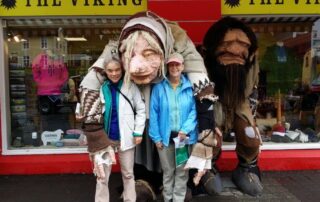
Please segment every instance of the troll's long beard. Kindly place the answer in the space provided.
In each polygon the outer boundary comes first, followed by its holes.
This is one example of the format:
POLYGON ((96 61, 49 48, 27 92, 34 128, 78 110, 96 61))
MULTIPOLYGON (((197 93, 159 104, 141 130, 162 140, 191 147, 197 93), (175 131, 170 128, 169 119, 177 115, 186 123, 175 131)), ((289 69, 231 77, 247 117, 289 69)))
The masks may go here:
POLYGON ((236 108, 240 106, 245 100, 245 96, 246 80, 248 71, 248 67, 244 66, 246 65, 230 64, 232 65, 220 65, 216 66, 215 76, 214 77, 216 95, 217 93, 220 97, 220 101, 229 108, 235 109, 236 108))

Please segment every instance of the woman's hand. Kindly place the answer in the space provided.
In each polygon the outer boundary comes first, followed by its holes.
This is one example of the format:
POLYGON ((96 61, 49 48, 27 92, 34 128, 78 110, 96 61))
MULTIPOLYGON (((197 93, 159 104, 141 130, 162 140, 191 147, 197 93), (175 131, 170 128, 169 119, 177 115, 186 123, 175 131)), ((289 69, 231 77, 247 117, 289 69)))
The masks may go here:
POLYGON ((180 140, 180 142, 184 141, 186 139, 187 135, 181 131, 179 131, 178 136, 180 140))
POLYGON ((157 148, 161 150, 163 149, 163 143, 161 142, 157 142, 156 145, 157 148))
POLYGON ((141 137, 139 136, 135 137, 134 136, 134 141, 136 145, 140 144, 141 143, 143 138, 142 139, 142 135, 141 137))

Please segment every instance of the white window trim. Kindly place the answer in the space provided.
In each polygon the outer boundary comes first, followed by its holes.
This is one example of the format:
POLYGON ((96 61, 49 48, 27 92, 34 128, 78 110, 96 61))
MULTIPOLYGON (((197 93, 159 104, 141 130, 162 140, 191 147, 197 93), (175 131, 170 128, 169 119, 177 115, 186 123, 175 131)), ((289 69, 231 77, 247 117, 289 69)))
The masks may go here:
MULTIPOLYGON (((280 143, 268 142, 264 142, 262 146, 261 145, 261 150, 291 150, 316 149, 320 149, 320 144, 319 142, 313 143, 280 143)), ((236 143, 223 143, 222 150, 228 151, 233 150, 235 150, 236 145, 234 144, 236 143)))
POLYGON ((38 154, 36 155, 45 154, 75 154, 88 153, 86 147, 80 147, 78 148, 54 148, 50 149, 42 148, 28 148, 30 149, 19 148, 9 149, 3 150, 3 155, 31 155, 38 154))
MULTIPOLYGON (((25 148, 4 149, 2 155, 19 155, 50 154, 82 154, 88 153, 86 147, 70 148, 43 148, 39 147, 41 148, 35 148, 23 149, 25 148)), ((320 144, 318 143, 275 143, 267 142, 263 144, 261 148, 262 152, 264 151, 271 150, 302 150, 307 149, 305 150, 314 149, 320 149, 320 144)), ((223 145, 222 148, 223 151, 234 151, 236 146, 235 143, 224 143, 228 145, 223 145)))
POLYGON ((4 88, 0 90, 0 99, 1 109, 0 107, 1 113, 1 131, 2 149, 2 153, 4 153, 7 151, 8 139, 7 133, 8 123, 11 121, 6 121, 8 116, 8 110, 9 108, 7 98, 9 97, 7 88, 6 88, 8 81, 7 82, 8 78, 6 75, 8 75, 5 67, 8 62, 8 51, 7 41, 4 40, 4 34, 3 30, 5 26, 5 21, 0 20, 0 44, 4 44, 3 48, 0 48, 0 88, 4 88))

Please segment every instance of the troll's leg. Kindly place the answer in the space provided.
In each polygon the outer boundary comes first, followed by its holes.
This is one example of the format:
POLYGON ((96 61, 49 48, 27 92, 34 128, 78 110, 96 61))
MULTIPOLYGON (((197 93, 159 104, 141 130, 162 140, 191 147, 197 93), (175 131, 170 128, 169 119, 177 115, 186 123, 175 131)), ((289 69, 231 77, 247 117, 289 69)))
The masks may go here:
POLYGON ((242 191, 247 194, 254 196, 261 195, 263 188, 261 182, 260 172, 259 168, 257 164, 258 157, 260 144, 261 142, 259 133, 257 128, 248 124, 248 122, 236 115, 234 123, 234 128, 236 136, 237 141, 236 150, 238 157, 239 162, 238 165, 232 174, 232 179, 236 186, 242 191))

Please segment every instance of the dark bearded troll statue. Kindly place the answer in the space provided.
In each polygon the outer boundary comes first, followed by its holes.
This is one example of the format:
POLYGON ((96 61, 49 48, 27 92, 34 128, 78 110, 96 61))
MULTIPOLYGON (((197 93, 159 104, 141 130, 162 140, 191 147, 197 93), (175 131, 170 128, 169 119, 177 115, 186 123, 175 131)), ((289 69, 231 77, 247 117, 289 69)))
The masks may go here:
MULTIPOLYGON (((91 121, 93 113, 100 114, 99 99, 94 92, 99 92, 99 88, 103 81, 103 76, 99 73, 103 68, 103 62, 117 56, 121 58, 125 71, 125 80, 137 84, 143 94, 146 105, 147 117, 148 119, 148 111, 149 101, 152 84, 160 81, 166 76, 167 70, 165 64, 168 57, 172 52, 179 52, 184 58, 184 71, 193 85, 198 107, 202 109, 203 113, 198 116, 199 122, 214 123, 214 119, 212 111, 212 105, 218 99, 214 94, 214 85, 209 81, 202 57, 197 51, 194 45, 183 29, 181 29, 177 23, 167 21, 151 12, 142 12, 134 15, 126 22, 120 35, 119 42, 112 42, 106 45, 105 49, 99 58, 93 65, 84 79, 81 84, 82 95, 81 104, 80 117, 85 117, 84 122, 99 122, 99 120, 91 121), (89 96, 88 92, 93 95, 89 96)), ((136 147, 136 163, 144 166, 150 171, 155 171, 161 167, 154 164, 159 160, 153 158, 156 151, 148 135, 148 124, 145 131, 142 144, 136 147)), ((97 131, 90 128, 88 131, 84 130, 88 140, 88 151, 92 157, 108 151, 109 142, 106 134, 94 132, 90 131, 97 131)), ((215 124, 203 124, 201 130, 210 130, 214 133, 215 124)), ((139 190, 137 190, 137 201, 139 201, 139 190)))
POLYGON ((220 20, 210 27, 205 36, 203 43, 205 64, 210 78, 215 84, 215 94, 219 95, 219 100, 215 105, 215 118, 217 126, 222 129, 224 135, 231 133, 235 135, 236 142, 236 151, 239 162, 237 167, 232 174, 232 179, 236 186, 245 193, 255 196, 261 194, 263 188, 261 183, 260 172, 257 163, 260 150, 261 140, 260 135, 255 123, 253 115, 257 101, 257 93, 256 88, 258 81, 257 44, 257 40, 253 31, 240 21, 230 17, 225 17, 220 20))

